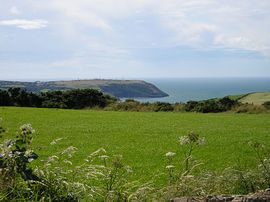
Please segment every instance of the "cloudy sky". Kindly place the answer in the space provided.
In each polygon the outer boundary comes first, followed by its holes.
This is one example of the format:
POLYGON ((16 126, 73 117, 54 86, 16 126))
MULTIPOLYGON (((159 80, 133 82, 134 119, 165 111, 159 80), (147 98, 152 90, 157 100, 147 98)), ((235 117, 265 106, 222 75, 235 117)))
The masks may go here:
POLYGON ((16 79, 59 79, 114 78, 120 79, 124 78, 197 77, 270 77, 270 0, 264 0, 111 0, 0 0, 0 80, 16 79))

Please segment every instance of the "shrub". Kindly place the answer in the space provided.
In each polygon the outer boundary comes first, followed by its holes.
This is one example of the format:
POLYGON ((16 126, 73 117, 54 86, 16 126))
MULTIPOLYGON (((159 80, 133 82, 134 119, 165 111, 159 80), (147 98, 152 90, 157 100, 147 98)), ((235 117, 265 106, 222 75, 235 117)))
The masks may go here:
POLYGON ((64 182, 63 178, 58 178, 46 176, 46 178, 39 173, 44 173, 44 171, 39 170, 39 172, 33 171, 30 165, 32 161, 36 160, 38 156, 32 149, 32 142, 33 136, 35 132, 30 124, 26 124, 22 126, 18 132, 15 140, 5 140, 0 146, 0 191, 1 201, 70 201, 77 201, 77 197, 75 196, 74 192, 67 192, 67 187, 64 182))
POLYGON ((233 107, 233 111, 237 113, 249 113, 253 114, 267 112, 266 108, 265 107, 261 105, 257 105, 245 103, 235 107, 234 109, 233 107))
POLYGON ((117 102, 112 104, 108 106, 105 110, 124 111, 138 111, 149 112, 169 111, 173 111, 174 109, 173 105, 169 103, 160 102, 152 103, 141 103, 137 101, 130 99, 128 99, 122 102, 117 102))
POLYGON ((201 101, 188 101, 185 105, 184 109, 189 112, 197 112, 208 113, 212 112, 214 113, 228 111, 239 104, 238 101, 233 100, 228 97, 223 97, 225 98, 217 99, 213 99, 201 101))
POLYGON ((263 105, 266 109, 270 110, 270 101, 267 101, 263 103, 263 105))
POLYGON ((164 112, 169 111, 173 111, 173 108, 171 104, 170 103, 160 102, 155 102, 157 103, 153 103, 153 111, 157 112, 162 111, 166 111, 164 112))
POLYGON ((185 110, 185 105, 182 103, 175 103, 173 106, 173 111, 178 112, 184 112, 185 110))

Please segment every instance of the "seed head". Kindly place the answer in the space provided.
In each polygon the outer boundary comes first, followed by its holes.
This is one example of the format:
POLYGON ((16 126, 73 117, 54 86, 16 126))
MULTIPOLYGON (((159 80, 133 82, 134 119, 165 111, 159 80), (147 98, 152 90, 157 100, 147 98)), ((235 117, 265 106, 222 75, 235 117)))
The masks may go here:
POLYGON ((175 155, 177 154, 173 152, 168 152, 164 155, 169 158, 176 156, 175 155))

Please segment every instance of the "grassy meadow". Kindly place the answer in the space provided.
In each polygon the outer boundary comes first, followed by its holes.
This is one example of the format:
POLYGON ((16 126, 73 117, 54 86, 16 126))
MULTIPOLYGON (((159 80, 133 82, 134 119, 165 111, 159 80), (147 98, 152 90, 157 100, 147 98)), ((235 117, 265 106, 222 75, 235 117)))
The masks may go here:
MULTIPOLYGON (((192 113, 154 112, 116 112, 92 110, 70 110, 29 108, 0 107, 0 115, 3 119, 3 125, 7 132, 5 138, 15 136, 17 130, 22 124, 31 123, 36 132, 33 144, 35 150, 40 156, 39 161, 62 150, 71 145, 76 147, 80 150, 74 158, 75 163, 82 162, 87 155, 100 148, 105 148, 109 154, 123 154, 124 162, 132 167, 134 171, 134 179, 151 180, 153 176, 157 175, 165 171, 166 162, 165 153, 169 151, 176 152, 180 161, 181 151, 178 141, 179 136, 186 135, 190 130, 198 133, 206 139, 206 144, 196 151, 194 156, 205 164, 202 167, 213 170, 222 170, 227 167, 232 166, 239 162, 244 166, 251 167, 257 166, 255 159, 255 155, 248 143, 251 140, 256 140, 265 144, 270 147, 270 114, 237 114, 229 113, 207 114, 192 113), (49 144, 57 138, 65 138, 55 145, 49 144)), ((160 180, 155 182, 157 185, 164 182, 165 176, 160 175, 160 180)))
POLYGON ((260 92, 256 93, 252 93, 245 96, 240 99, 240 102, 245 103, 253 104, 257 105, 261 105, 265 102, 270 101, 270 92, 260 92))

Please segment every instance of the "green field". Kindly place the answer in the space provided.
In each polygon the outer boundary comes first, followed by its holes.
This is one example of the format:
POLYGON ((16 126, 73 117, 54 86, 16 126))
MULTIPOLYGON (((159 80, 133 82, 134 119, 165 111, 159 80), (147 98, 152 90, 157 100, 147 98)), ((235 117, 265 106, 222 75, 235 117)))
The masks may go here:
POLYGON ((131 166, 134 170, 134 178, 141 178, 145 180, 151 179, 154 175, 165 171, 165 153, 169 151, 177 152, 178 156, 182 156, 178 144, 178 137, 186 134, 190 131, 194 131, 206 138, 206 144, 199 150, 195 154, 196 158, 204 162, 204 167, 213 170, 221 170, 227 167, 232 166, 238 161, 247 166, 255 167, 254 155, 248 143, 251 140, 258 140, 270 147, 270 114, 236 114, 230 113, 208 114, 158 112, 160 113, 138 112, 113 112, 103 111, 81 110, 39 109, 30 108, 0 107, 0 115, 3 119, 3 125, 7 131, 6 138, 14 136, 19 126, 25 123, 31 123, 37 132, 34 141, 34 147, 41 159, 43 159, 71 145, 76 147, 80 150, 75 158, 75 162, 82 162, 86 156, 97 149, 102 147, 106 149, 109 154, 122 154, 124 158, 125 163, 131 166), (59 137, 66 138, 55 145, 50 145, 50 142, 59 137))
POLYGON ((240 102, 245 103, 247 103, 257 105, 262 105, 264 102, 269 101, 270 101, 270 92, 257 92, 259 93, 254 93, 248 94, 242 98, 241 97, 240 102))

